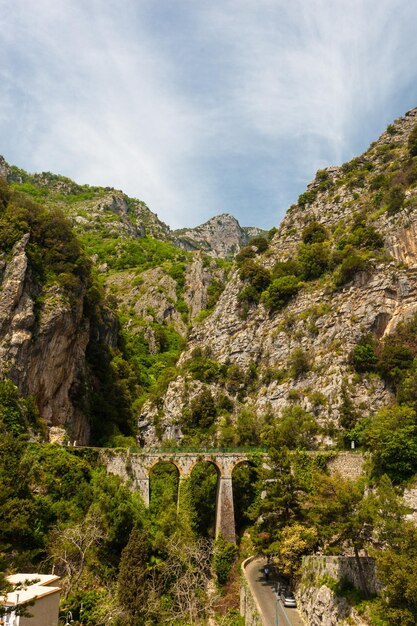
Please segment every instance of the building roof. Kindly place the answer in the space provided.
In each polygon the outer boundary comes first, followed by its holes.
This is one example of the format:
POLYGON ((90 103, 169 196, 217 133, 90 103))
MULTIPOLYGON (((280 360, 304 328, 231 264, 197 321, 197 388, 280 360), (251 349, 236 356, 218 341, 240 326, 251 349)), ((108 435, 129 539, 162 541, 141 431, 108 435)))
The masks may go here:
POLYGON ((13 585, 22 585, 22 588, 10 592, 4 597, 0 599, 0 604, 8 606, 12 606, 17 604, 21 604, 53 594, 61 591, 61 587, 52 586, 48 586, 53 582, 59 581, 59 577, 54 575, 45 575, 33 573, 27 574, 24 573, 7 576, 8 582, 13 585), (30 580, 37 581, 36 583, 30 584, 30 580), (28 581, 28 585, 25 584, 28 581))
POLYGON ((36 585, 42 586, 49 585, 58 581, 60 577, 53 574, 24 573, 20 573, 7 576, 7 581, 12 585, 28 583, 31 584, 32 580, 36 585))

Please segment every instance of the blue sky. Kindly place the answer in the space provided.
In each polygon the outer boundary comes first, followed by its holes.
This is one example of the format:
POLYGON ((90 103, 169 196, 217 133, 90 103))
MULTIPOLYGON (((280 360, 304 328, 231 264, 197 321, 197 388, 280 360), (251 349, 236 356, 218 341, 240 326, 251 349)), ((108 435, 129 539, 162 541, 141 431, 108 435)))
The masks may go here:
POLYGON ((172 227, 195 226, 218 213, 231 212, 243 224, 269 228, 278 224, 286 209, 303 190, 318 168, 343 162, 362 152, 392 120, 417 105, 417 4, 414 0, 177 0, 0 0, 0 152, 8 161, 30 171, 54 171, 84 183, 113 186, 142 199, 172 227))

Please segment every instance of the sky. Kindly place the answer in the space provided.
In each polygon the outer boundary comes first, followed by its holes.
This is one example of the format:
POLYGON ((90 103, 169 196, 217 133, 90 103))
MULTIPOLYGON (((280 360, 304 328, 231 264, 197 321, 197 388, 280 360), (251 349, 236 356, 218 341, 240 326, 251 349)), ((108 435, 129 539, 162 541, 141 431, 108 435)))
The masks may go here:
POLYGON ((243 224, 268 228, 278 225, 289 205, 293 204, 319 168, 342 163, 363 152, 393 120, 417 105, 417 1, 409 0, 189 0, 0 0, 0 152, 7 161, 31 172, 50 171, 70 177, 80 183, 115 187, 145 201, 150 209, 173 228, 195 226, 220 213, 231 213, 243 224))

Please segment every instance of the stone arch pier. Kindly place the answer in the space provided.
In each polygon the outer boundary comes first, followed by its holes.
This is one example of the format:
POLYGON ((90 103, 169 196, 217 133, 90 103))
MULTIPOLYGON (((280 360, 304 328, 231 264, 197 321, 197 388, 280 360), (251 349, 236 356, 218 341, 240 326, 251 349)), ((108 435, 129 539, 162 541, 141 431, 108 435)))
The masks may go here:
POLYGON ((128 451, 124 452, 102 451, 101 457, 109 472, 119 476, 126 481, 131 480, 133 489, 140 491, 146 506, 149 506, 150 492, 150 472, 157 463, 166 462, 172 463, 179 471, 179 493, 181 489, 181 481, 189 477, 196 464, 203 461, 212 463, 216 467, 218 474, 216 501, 216 519, 215 530, 216 538, 220 533, 228 541, 235 542, 236 538, 232 478, 233 469, 240 463, 250 461, 250 457, 246 454, 237 452, 224 453, 218 452, 211 453, 169 452, 154 452, 132 453, 128 451))

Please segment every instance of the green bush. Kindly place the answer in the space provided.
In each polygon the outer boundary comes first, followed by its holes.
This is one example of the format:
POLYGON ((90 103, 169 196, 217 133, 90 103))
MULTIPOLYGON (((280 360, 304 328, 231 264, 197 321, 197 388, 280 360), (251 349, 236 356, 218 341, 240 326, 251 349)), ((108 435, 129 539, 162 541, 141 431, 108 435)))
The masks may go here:
POLYGON ((377 367, 377 356, 376 356, 374 343, 372 335, 366 335, 360 339, 360 340, 353 350, 350 359, 354 368, 358 373, 371 372, 375 371, 377 367))
POLYGON ((400 382, 403 376, 405 371, 411 368, 413 364, 414 355, 412 350, 408 347, 400 343, 396 337, 388 337, 383 343, 378 362, 378 370, 382 377, 389 382, 396 384, 400 382))
POLYGON ((184 415, 184 424, 187 430, 194 428, 207 429, 211 427, 216 419, 217 411, 216 404, 210 389, 203 389, 190 403, 188 413, 184 415))
POLYGON ((326 241, 328 238, 328 234, 326 229, 323 225, 316 221, 311 221, 304 229, 302 235, 302 240, 304 244, 320 243, 326 241))
POLYGON ((247 259, 242 265, 240 271, 240 277, 242 281, 249 282, 251 286, 260 292, 267 288, 271 281, 271 274, 269 270, 258 264, 251 259, 247 259))
POLYGON ((417 156, 417 125, 415 125, 410 134, 408 141, 408 148, 412 157, 417 156))
POLYGON ((206 383, 216 382, 221 374, 222 366, 217 362, 205 356, 201 356, 197 357, 194 357, 186 362, 184 366, 190 373, 194 379, 206 383))
POLYGON ((243 247, 236 256, 235 258, 238 265, 240 265, 245 261, 248 259, 254 258, 256 256, 256 252, 252 246, 248 244, 248 246, 243 247))
POLYGON ((404 186, 396 185, 389 190, 387 198, 387 212, 389 215, 393 215, 399 212, 402 208, 404 203, 405 197, 405 191, 403 187, 404 186))
POLYGON ((261 293, 252 285, 248 285, 241 290, 238 295, 238 301, 241 303, 254 304, 258 304, 261 298, 261 293))
POLYGON ((224 586, 228 579, 231 570, 237 556, 238 550, 237 546, 233 543, 226 541, 220 534, 214 543, 213 562, 213 567, 219 586, 224 586))
POLYGON ((272 278, 275 279, 290 275, 297 276, 301 276, 302 272, 302 268, 300 263, 295 260, 289 260, 283 262, 279 261, 275 264, 272 270, 272 278))
POLYGON ((386 474, 396 483, 401 483, 415 474, 417 470, 417 416, 414 410, 406 406, 394 406, 383 409, 365 423, 362 433, 362 442, 372 453, 375 473, 379 476, 386 474))
POLYGON ((335 277, 335 283, 338 288, 353 280, 358 272, 365 270, 368 266, 368 262, 365 256, 354 250, 351 250, 347 256, 345 257, 337 271, 335 277))
POLYGON ((328 245, 324 243, 313 243, 311 244, 301 244, 299 248, 299 254, 298 259, 302 269, 302 277, 306 280, 313 280, 320 277, 328 270, 329 266, 330 253, 328 245))
POLYGON ((291 353, 289 357, 289 366, 293 377, 297 378, 303 374, 310 370, 310 358, 308 354, 301 348, 295 348, 291 353))
POLYGON ((267 307, 272 310, 277 310, 285 306, 298 292, 302 286, 302 284, 299 278, 292 275, 288 275, 274 280, 262 296, 267 307))
POLYGON ((258 255, 259 254, 264 252, 267 250, 269 246, 269 242, 265 237, 261 236, 259 236, 252 238, 249 242, 249 246, 253 246, 256 247, 258 255))
POLYGON ((316 190, 312 190, 302 193, 298 198, 298 204, 299 206, 304 208, 306 206, 310 204, 316 199, 318 191, 316 190))

